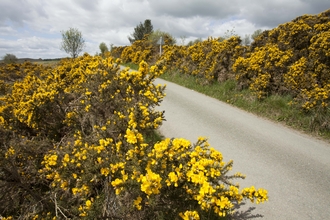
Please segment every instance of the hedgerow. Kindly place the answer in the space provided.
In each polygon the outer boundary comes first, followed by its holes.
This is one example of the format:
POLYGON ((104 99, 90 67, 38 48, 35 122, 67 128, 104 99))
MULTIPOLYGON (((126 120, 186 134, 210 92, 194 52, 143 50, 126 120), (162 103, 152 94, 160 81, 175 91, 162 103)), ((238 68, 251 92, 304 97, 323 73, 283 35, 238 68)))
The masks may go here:
POLYGON ((206 40, 198 42, 189 46, 167 45, 163 46, 164 52, 162 56, 158 58, 154 53, 150 53, 135 45, 126 48, 126 53, 122 53, 125 62, 139 62, 139 58, 133 61, 133 57, 144 57, 149 56, 148 61, 163 63, 167 70, 195 76, 198 82, 206 85, 216 81, 223 82, 227 80, 236 80, 238 90, 249 88, 260 101, 271 95, 281 95, 293 97, 295 101, 288 103, 306 114, 311 114, 315 116, 311 123, 311 129, 329 130, 330 126, 329 111, 330 77, 329 73, 330 67, 329 51, 330 43, 330 9, 317 15, 306 15, 300 16, 271 30, 266 30, 259 35, 250 46, 242 46, 240 38, 235 36, 228 39, 210 37, 206 40), (132 58, 127 59, 130 55, 132 58))
POLYGON ((294 104, 298 107, 302 108, 306 113, 315 115, 314 119, 311 123, 311 128, 315 130, 315 127, 328 130, 330 128, 329 111, 330 77, 329 73, 330 67, 329 51, 330 41, 330 9, 317 15, 305 15, 298 17, 290 22, 282 24, 272 30, 263 32, 252 44, 248 51, 247 56, 238 58, 234 64, 234 68, 237 73, 236 77, 242 83, 248 85, 250 89, 256 92, 257 96, 261 99, 270 94, 288 94, 295 98, 294 104))
POLYGON ((164 49, 165 52, 161 58, 166 64, 168 69, 173 70, 177 70, 184 74, 194 75, 207 81, 206 83, 216 80, 222 82, 228 79, 234 79, 234 74, 232 68, 233 63, 244 51, 244 46, 240 45, 241 41, 239 37, 232 37, 224 41, 222 38, 210 38, 204 41, 195 43, 191 46, 166 46, 164 49))

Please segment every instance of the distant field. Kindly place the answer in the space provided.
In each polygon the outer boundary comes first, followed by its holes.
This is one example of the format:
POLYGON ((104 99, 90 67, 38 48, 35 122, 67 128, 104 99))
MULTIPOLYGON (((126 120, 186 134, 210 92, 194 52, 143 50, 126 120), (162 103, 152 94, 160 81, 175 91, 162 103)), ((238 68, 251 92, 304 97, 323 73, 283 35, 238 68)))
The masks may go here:
MULTIPOLYGON (((44 59, 46 60, 39 59, 25 58, 21 58, 17 60, 16 63, 32 62, 32 63, 44 65, 49 66, 53 66, 57 64, 61 59, 62 58, 54 59, 44 59)), ((3 60, 0 60, 0 63, 3 63, 3 60)))
POLYGON ((48 61, 44 60, 38 60, 34 61, 31 61, 32 63, 39 64, 47 66, 54 66, 61 60, 46 60, 48 61))

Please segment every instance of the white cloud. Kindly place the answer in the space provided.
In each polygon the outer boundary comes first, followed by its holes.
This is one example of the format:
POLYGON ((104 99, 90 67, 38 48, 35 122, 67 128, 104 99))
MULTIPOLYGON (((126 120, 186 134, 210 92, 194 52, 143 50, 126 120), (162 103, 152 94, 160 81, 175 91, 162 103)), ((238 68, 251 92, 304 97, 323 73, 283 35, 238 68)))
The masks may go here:
POLYGON ((17 34, 17 32, 13 27, 9 26, 0 26, 0 32, 2 36, 13 36, 17 34))
POLYGON ((260 29, 265 30, 270 28, 266 27, 256 27, 255 24, 254 24, 250 22, 245 19, 237 19, 239 20, 235 20, 229 21, 220 25, 218 25, 213 29, 212 36, 216 36, 217 37, 222 36, 225 34, 223 33, 229 32, 229 33, 233 32, 233 34, 243 37, 247 34, 250 35, 252 35, 255 30, 260 29))
POLYGON ((61 39, 50 39, 33 36, 34 37, 21 38, 16 40, 12 40, 0 39, 0 54, 4 55, 8 53, 13 54, 20 58, 50 58, 63 57, 68 56, 59 49, 61 39))
POLYGON ((172 0, 163 1, 155 0, 150 0, 149 2, 152 9, 158 14, 163 15, 163 14, 168 15, 174 17, 188 18, 198 16, 207 17, 222 18, 226 18, 226 17, 239 12, 239 7, 236 7, 237 0, 225 0, 221 1, 207 0, 202 1, 200 0, 180 0, 182 1, 172 0))

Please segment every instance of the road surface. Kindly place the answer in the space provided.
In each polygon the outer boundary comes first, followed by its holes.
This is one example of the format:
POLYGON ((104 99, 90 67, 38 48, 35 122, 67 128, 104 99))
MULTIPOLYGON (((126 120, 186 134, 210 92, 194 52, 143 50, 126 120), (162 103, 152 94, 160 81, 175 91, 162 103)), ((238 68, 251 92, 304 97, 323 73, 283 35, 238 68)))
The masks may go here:
POLYGON ((166 96, 158 109, 165 110, 165 120, 159 131, 166 137, 182 137, 196 143, 198 136, 208 137, 211 146, 223 153, 224 161, 234 160, 233 172, 241 172, 248 177, 244 180, 238 180, 241 188, 253 185, 257 188, 264 188, 268 190, 270 200, 264 204, 254 205, 248 201, 240 209, 238 219, 247 219, 254 216, 264 216, 256 219, 285 219, 292 220, 297 219, 301 220, 308 219, 330 219, 330 144, 293 130, 284 126, 258 117, 222 102, 191 90, 157 78, 155 84, 167 84, 166 96), (248 212, 248 208, 255 209, 248 212))

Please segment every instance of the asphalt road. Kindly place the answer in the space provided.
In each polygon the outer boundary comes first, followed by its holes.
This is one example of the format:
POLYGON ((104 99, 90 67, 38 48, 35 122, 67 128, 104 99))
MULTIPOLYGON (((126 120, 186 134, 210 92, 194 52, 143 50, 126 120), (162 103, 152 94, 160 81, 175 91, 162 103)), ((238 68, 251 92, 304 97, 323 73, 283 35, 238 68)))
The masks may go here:
POLYGON ((158 78, 155 83, 167 84, 166 96, 158 110, 165 110, 165 121, 159 131, 166 137, 183 137, 194 143, 200 135, 208 138, 211 146, 223 153, 224 161, 234 160, 233 172, 241 172, 248 177, 244 180, 238 180, 241 187, 253 185, 257 188, 264 188, 268 190, 270 200, 264 204, 254 205, 249 201, 239 209, 240 219, 247 219, 254 216, 263 215, 259 219, 286 219, 290 220, 299 219, 330 219, 330 144, 288 128, 282 125, 263 119, 219 101, 196 92, 158 78), (249 213, 248 208, 254 209, 249 213))

